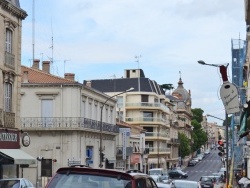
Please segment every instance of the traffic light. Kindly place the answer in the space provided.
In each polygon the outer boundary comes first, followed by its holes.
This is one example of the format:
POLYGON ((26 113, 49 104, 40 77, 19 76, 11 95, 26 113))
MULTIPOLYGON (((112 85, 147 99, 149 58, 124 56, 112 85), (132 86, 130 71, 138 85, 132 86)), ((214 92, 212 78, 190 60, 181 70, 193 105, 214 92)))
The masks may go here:
POLYGON ((102 162, 106 161, 105 160, 105 154, 103 153, 102 152, 100 157, 102 162))
POLYGON ((224 141, 223 140, 219 140, 218 143, 219 147, 218 145, 218 150, 221 151, 217 154, 221 157, 223 157, 225 153, 224 150, 224 141))

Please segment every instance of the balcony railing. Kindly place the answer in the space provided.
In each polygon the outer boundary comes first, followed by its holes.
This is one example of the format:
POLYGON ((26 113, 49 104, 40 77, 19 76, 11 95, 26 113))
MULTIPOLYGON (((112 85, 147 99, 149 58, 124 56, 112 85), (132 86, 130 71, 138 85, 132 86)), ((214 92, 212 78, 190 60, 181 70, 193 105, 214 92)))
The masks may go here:
POLYGON ((158 151, 158 147, 149 147, 149 152, 159 152, 157 151, 162 152, 170 152, 171 150, 171 148, 169 148, 159 147, 159 149, 158 151))
POLYGON ((170 123, 169 120, 161 118, 147 117, 126 117, 125 120, 127 122, 146 122, 159 123, 166 124, 166 125, 170 123))
POLYGON ((15 128, 15 113, 7 112, 4 111, 3 114, 4 118, 4 122, 3 127, 10 128, 15 128))
MULTIPOLYGON (((135 151, 134 149, 133 153, 148 154, 149 154, 150 149, 148 148, 141 148, 140 151, 135 151)), ((123 147, 122 146, 118 146, 117 148, 116 146, 116 155, 119 156, 123 154, 123 147)))
POLYGON ((150 108, 148 109, 153 108, 155 108, 160 109, 168 113, 170 112, 169 108, 163 104, 161 103, 152 103, 146 102, 143 102, 139 103, 126 103, 126 107, 139 107, 150 108))
MULTIPOLYGON (((26 118, 21 118, 21 128, 23 129, 27 128, 28 129, 33 129, 31 128, 38 129, 44 129, 42 128, 51 129, 69 129, 67 130, 76 129, 91 129, 97 131, 101 130, 100 129, 101 123, 102 122, 86 118, 78 117, 57 117, 49 118, 29 117, 24 117, 26 118)), ((117 125, 106 123, 103 122, 103 131, 115 133, 119 133, 119 128, 117 125)))
POLYGON ((12 69, 15 69, 15 56, 12 54, 6 51, 5 52, 5 66, 6 66, 12 69))
POLYGON ((156 132, 146 132, 145 135, 147 137, 159 137, 157 136, 162 137, 170 138, 168 137, 170 137, 168 133, 164 133, 158 132, 160 133, 156 132))

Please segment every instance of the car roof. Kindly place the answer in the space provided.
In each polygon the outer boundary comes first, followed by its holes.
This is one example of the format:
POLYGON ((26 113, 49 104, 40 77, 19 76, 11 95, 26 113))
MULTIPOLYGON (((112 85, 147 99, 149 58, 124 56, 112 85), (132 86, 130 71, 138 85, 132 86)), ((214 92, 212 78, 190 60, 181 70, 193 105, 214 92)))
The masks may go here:
POLYGON ((184 183, 189 183, 194 184, 198 184, 198 182, 197 181, 187 180, 174 180, 171 182, 184 183))

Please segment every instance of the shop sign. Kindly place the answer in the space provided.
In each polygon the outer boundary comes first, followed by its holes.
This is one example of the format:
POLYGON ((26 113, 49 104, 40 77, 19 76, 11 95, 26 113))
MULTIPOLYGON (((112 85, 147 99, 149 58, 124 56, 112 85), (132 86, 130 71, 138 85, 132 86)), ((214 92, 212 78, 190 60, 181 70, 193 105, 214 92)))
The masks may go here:
POLYGON ((0 129, 0 149, 19 149, 20 147, 20 142, 19 144, 20 139, 19 135, 19 131, 17 131, 6 129, 0 129))

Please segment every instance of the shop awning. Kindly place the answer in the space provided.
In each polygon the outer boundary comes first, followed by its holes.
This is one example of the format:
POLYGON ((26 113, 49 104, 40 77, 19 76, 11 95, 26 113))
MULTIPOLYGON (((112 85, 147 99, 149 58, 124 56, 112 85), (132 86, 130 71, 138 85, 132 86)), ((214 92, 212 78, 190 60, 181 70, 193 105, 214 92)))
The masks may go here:
MULTIPOLYGON (((20 149, 0 149, 0 160, 8 161, 9 164, 34 164, 36 163, 36 159, 30 155, 20 149)), ((0 162, 2 165, 3 163, 1 161, 0 162)))

